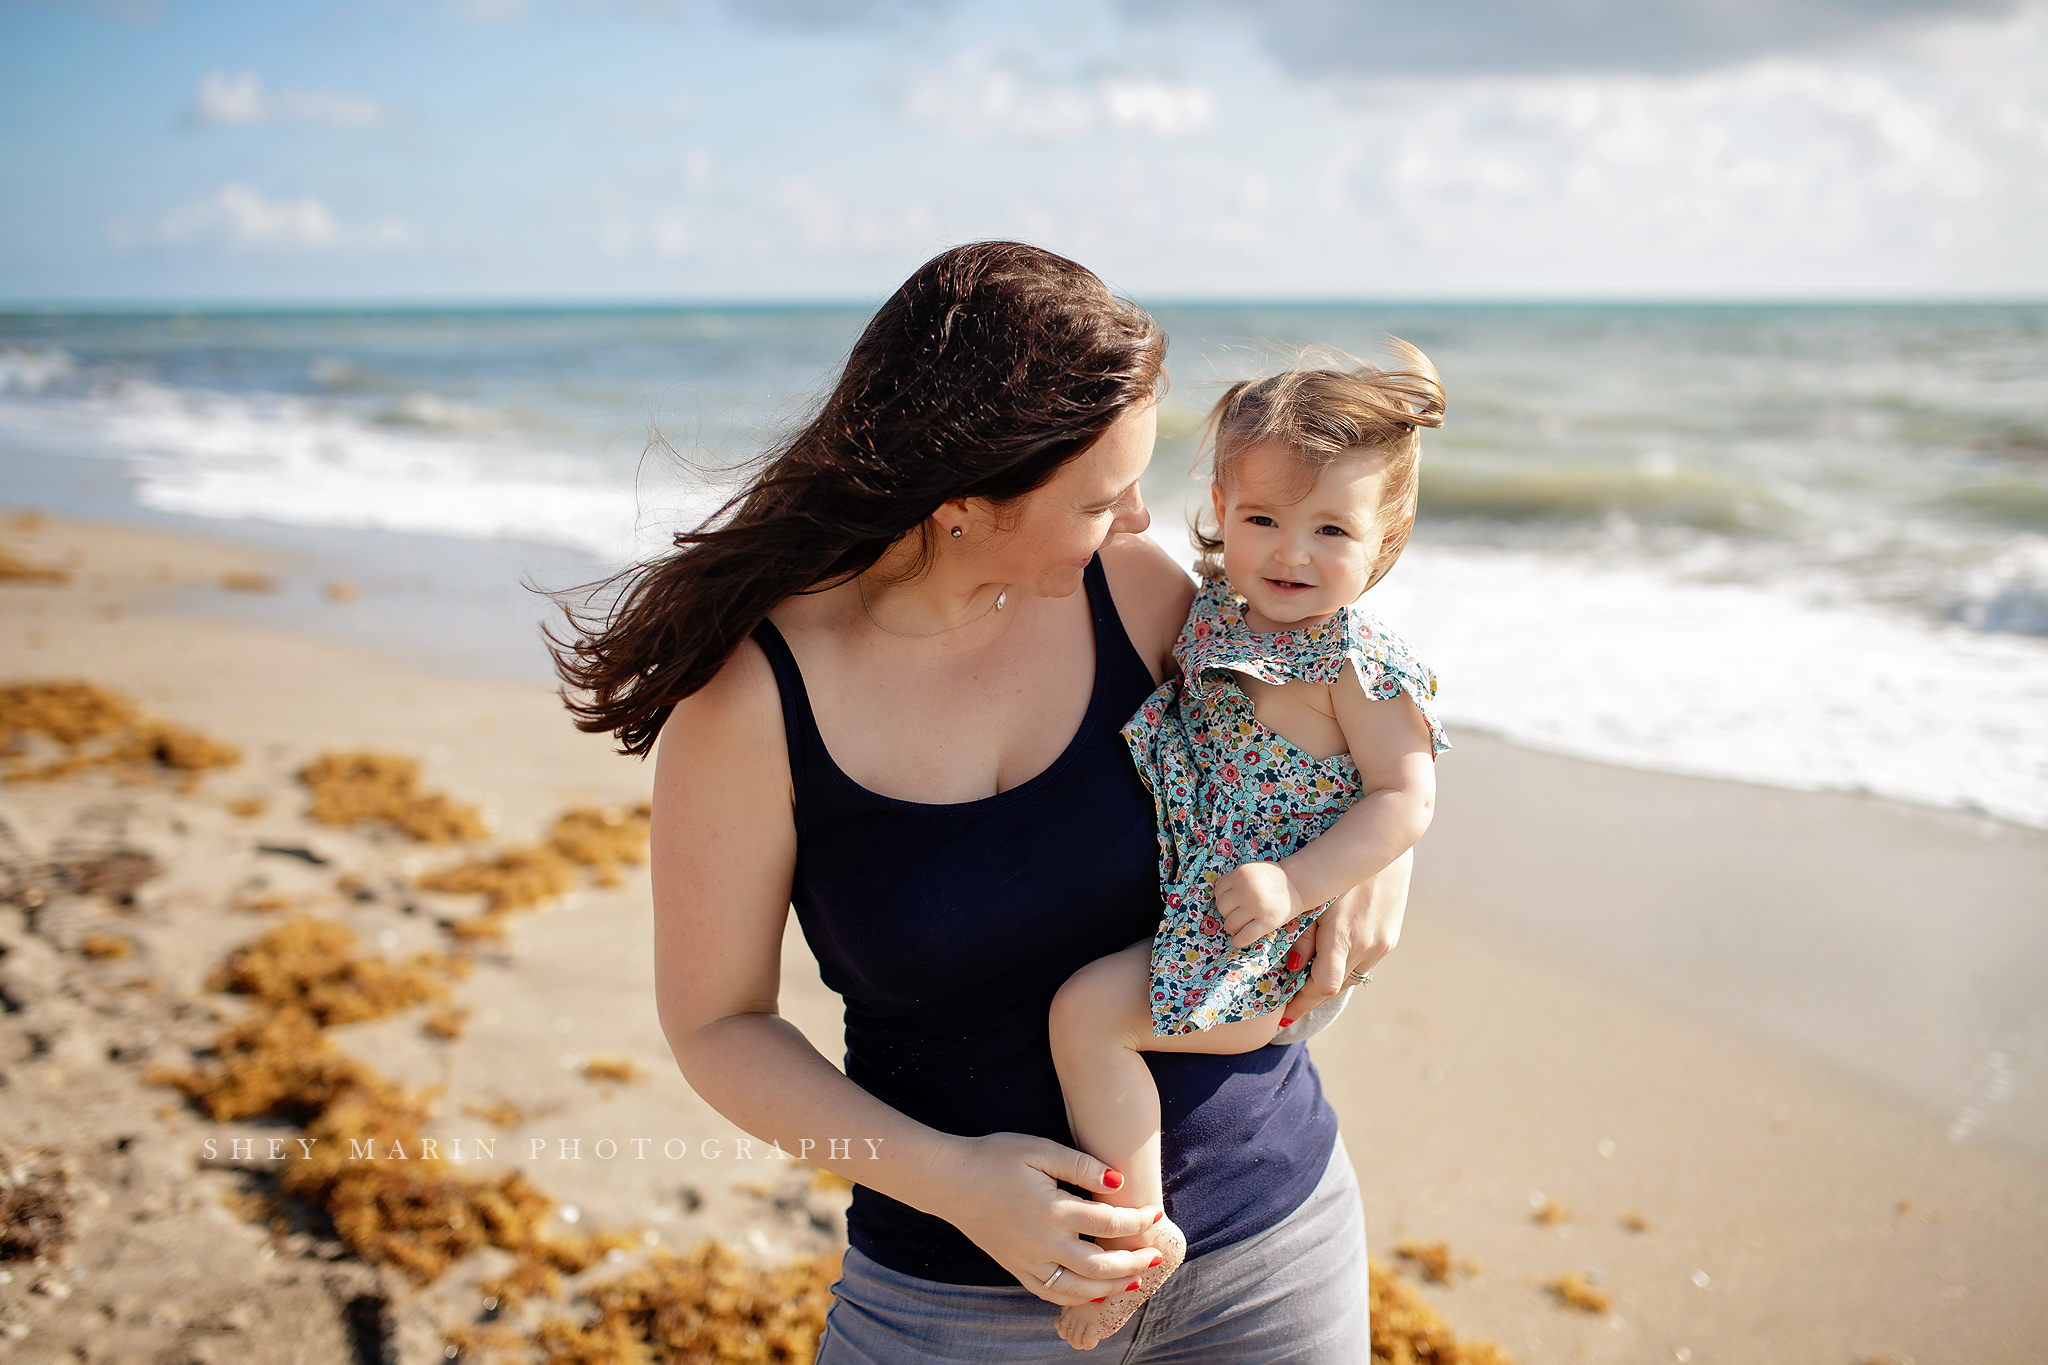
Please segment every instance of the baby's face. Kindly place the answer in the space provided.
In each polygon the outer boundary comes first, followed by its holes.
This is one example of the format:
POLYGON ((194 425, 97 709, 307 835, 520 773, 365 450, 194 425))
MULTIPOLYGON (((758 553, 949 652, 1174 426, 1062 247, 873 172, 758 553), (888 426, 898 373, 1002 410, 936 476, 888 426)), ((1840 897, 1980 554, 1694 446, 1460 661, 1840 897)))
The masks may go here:
POLYGON ((1376 524, 1386 460, 1368 451, 1344 457, 1323 468, 1309 485, 1295 456, 1276 443, 1262 443, 1240 453, 1228 483, 1211 486, 1223 542, 1223 566, 1230 583, 1250 603, 1246 621, 1255 633, 1270 633, 1313 624, 1357 600, 1370 580, 1385 534, 1376 524))

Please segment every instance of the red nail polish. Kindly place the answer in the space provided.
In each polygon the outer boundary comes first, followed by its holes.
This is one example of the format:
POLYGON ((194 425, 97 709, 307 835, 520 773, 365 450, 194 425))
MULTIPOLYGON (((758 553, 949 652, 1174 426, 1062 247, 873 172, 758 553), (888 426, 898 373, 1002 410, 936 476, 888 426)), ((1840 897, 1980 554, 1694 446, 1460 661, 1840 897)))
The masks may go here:
POLYGON ((1156 1268, 1163 1264, 1163 1256, 1156 1256, 1150 1264, 1149 1268, 1156 1268))
POLYGON ((1114 1169, 1107 1169, 1102 1182, 1111 1190, 1119 1189, 1125 1182, 1124 1177, 1114 1169))
POLYGON ((1140 1281, 1134 1279, 1127 1288, 1127 1292, 1134 1292, 1140 1289, 1141 1286, 1140 1281))
POLYGON ((1286 967, 1289 972, 1294 971, 1299 969, 1300 961, 1299 953, 1294 951, 1290 951, 1286 960, 1286 967))
POLYGON ((1091 1301, 1091 1303, 1099 1304, 1105 1302, 1105 1298, 1098 1298, 1091 1301))
POLYGON ((1155 1224, 1163 1218, 1163 1211, 1156 1214, 1151 1223, 1155 1224))
POLYGON ((1284 1028, 1291 1025, 1294 1021, 1292 1019, 1284 1018, 1280 1021, 1280 1026, 1284 1028))

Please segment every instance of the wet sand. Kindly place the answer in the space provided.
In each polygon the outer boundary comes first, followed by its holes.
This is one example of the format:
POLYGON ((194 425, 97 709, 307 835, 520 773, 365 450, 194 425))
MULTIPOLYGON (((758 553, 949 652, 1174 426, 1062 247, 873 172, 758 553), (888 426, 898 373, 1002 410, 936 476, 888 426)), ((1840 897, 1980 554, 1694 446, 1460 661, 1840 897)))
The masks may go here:
MULTIPOLYGON (((1442 815, 1423 847, 1405 939, 1370 989, 1314 1048, 1359 1166, 1376 1255, 1405 1242, 1450 1244, 1451 1282, 1422 1288, 1462 1333, 1499 1340, 1518 1361, 2032 1361, 2048 1332, 2048 1167, 2037 1146, 2043 1077, 2042 835, 1905 806, 1607 769, 1461 734, 1443 769, 1442 815), (1570 1309, 1543 1286, 1575 1271, 1612 1298, 1605 1314, 1570 1309)), ((0 678, 94 679, 245 751, 242 766, 206 776, 190 792, 93 776, 0 789, 14 864, 118 845, 152 852, 166 867, 126 908, 87 898, 0 909, 0 971, 15 1006, 0 1018, 0 1144, 60 1147, 77 1168, 78 1235, 68 1268, 24 1269, 0 1286, 0 1322, 29 1329, 7 1345, 22 1360, 147 1358, 164 1348, 211 1360, 344 1360, 369 1336, 388 1338, 403 1361, 442 1359, 440 1332, 476 1316, 479 1281, 510 1259, 485 1250, 424 1292, 353 1262, 313 1234, 274 1235, 222 1206, 261 1177, 262 1162, 232 1161, 230 1142, 291 1132, 265 1123, 211 1123, 143 1077, 148 1064, 183 1061, 237 1006, 205 985, 222 955, 300 911, 348 923, 371 950, 403 954, 446 946, 436 920, 475 912, 476 900, 416 893, 410 879, 463 857, 458 850, 309 824, 294 772, 322 750, 362 746, 420 757, 428 784, 483 808, 500 843, 534 840, 564 807, 644 800, 649 770, 570 728, 545 686, 438 676, 359 648, 193 613, 226 574, 291 574, 262 551, 125 528, 54 524, 0 531, 0 545, 39 564, 76 561, 70 585, 0 584, 0 678), (131 955, 96 961, 80 951, 90 932, 124 936, 131 955), (304 847, 324 864, 256 850, 304 847), (286 911, 237 909, 274 896, 286 911)), ((470 1015, 458 1039, 434 1039, 408 1014, 328 1031, 394 1081, 444 1087, 430 1131, 442 1140, 497 1138, 479 1175, 519 1168, 577 1213, 575 1228, 631 1228, 669 1248, 712 1236, 771 1261, 836 1247, 841 1196, 815 1189, 797 1163, 737 1160, 735 1133, 677 1077, 653 1016, 645 871, 629 869, 622 887, 583 887, 555 908, 521 915, 453 993, 470 1015), (579 1068, 600 1054, 631 1059, 649 1076, 636 1084, 591 1081, 579 1068), (507 1102, 521 1112, 508 1127, 477 1116, 507 1102)), ((786 938, 784 1011, 835 1058, 839 1011, 794 931, 786 938)))

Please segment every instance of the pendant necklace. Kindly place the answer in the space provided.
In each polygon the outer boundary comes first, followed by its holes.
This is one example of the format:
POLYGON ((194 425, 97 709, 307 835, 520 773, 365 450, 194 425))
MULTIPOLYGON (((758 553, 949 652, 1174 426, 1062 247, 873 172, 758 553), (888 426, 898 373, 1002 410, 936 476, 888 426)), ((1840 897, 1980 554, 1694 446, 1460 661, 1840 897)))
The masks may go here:
POLYGON ((884 625, 874 617, 866 597, 863 578, 858 576, 855 581, 864 612, 875 627, 887 633, 901 638, 924 639, 946 634, 971 626, 1004 608, 1007 598, 1007 585, 1001 590, 992 606, 977 617, 955 626, 928 633, 912 633, 896 631, 884 625))

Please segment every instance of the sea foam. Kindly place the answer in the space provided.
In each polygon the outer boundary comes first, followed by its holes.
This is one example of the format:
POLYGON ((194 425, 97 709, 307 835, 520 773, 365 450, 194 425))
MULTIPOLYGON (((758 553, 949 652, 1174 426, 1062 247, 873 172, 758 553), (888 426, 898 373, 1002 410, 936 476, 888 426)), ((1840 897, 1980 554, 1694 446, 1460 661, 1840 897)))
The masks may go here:
MULTIPOLYGON (((1606 565, 1533 554, 1411 543, 1397 568, 1363 602, 1439 673, 1441 710, 1450 726, 1470 725, 1533 748, 1627 766, 1809 790, 1861 791, 1911 802, 1971 810, 2042 828, 2048 821, 2048 639, 1982 633, 1872 608, 1805 599, 1793 585, 1692 584, 1643 564, 1606 565)), ((1154 536, 1185 563, 1191 556, 1169 530, 1154 536)))

